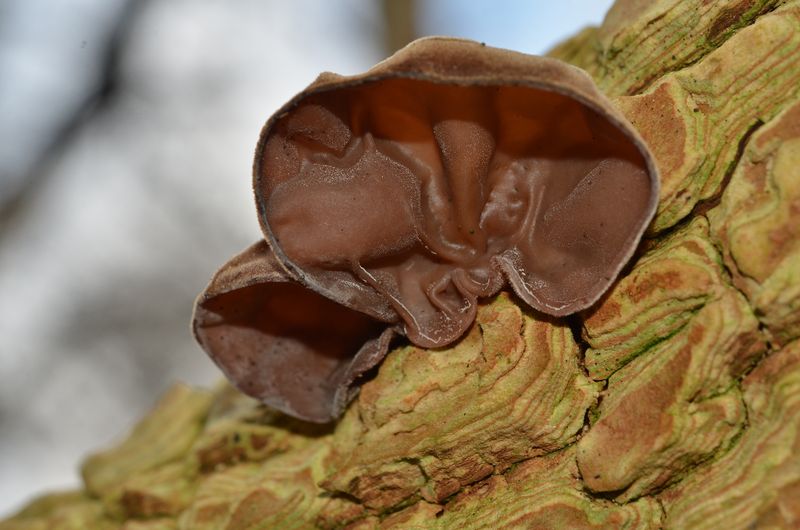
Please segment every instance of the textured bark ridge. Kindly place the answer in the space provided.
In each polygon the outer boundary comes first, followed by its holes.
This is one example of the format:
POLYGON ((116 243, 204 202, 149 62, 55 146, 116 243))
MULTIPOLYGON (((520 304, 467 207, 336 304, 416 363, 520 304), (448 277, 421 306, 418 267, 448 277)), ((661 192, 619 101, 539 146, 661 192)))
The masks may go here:
POLYGON ((1 530, 97 528, 103 529, 408 528, 800 528, 800 1, 645 2, 621 0, 612 9, 602 27, 586 30, 552 52, 588 70, 653 148, 663 178, 659 211, 632 265, 599 303, 575 318, 556 320, 524 309, 507 293, 482 303, 470 333, 448 349, 428 350, 402 345, 391 352, 338 424, 313 427, 268 410, 226 386, 209 393, 180 386, 171 390, 119 446, 92 456, 83 464, 84 491, 43 497, 0 525, 1 530))

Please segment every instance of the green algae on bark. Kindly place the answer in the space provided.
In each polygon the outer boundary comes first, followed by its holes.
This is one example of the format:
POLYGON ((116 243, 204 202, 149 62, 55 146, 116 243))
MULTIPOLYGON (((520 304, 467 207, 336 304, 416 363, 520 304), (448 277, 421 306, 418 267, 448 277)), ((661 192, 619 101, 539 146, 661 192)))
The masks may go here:
POLYGON ((444 529, 453 528, 542 528, 599 529, 609 528, 624 529, 656 529, 662 527, 662 514, 659 504, 653 499, 645 498, 621 506, 611 501, 593 498, 584 491, 576 465, 574 447, 563 451, 526 461, 504 475, 492 477, 468 488, 454 499, 431 527, 444 529))
POLYGON ((786 3, 786 0, 720 0, 709 2, 670 0, 653 1, 633 0, 619 0, 610 9, 601 27, 589 32, 584 32, 563 43, 551 52, 552 56, 568 61, 587 70, 605 93, 613 96, 637 94, 647 89, 654 81, 671 72, 683 69, 703 59, 740 30, 753 23, 763 15, 786 3))
POLYGON ((602 366, 599 376, 609 380, 603 400, 595 412, 591 427, 578 443, 578 464, 587 487, 596 492, 613 492, 618 501, 628 500, 654 491, 678 479, 682 472, 706 460, 719 450, 727 448, 744 426, 745 413, 735 381, 767 350, 758 330, 758 322, 743 296, 728 284, 715 249, 707 239, 708 223, 699 217, 684 229, 661 241, 616 288, 585 323, 588 340, 591 346, 598 328, 611 330, 594 343, 605 346, 602 352, 587 350, 587 364, 591 374, 593 366, 602 366), (591 360, 603 360, 604 352, 617 362, 599 365, 591 360), (612 369, 635 354, 635 358, 611 374, 612 369), (690 301, 689 310, 682 298, 690 301), (634 352, 619 357, 625 350, 634 352))
POLYGON ((595 402, 599 386, 588 381, 578 363, 579 349, 568 326, 526 313, 505 294, 479 309, 476 327, 453 348, 429 351, 410 346, 398 350, 387 359, 376 378, 363 386, 360 398, 334 434, 333 475, 322 485, 331 491, 354 497, 373 510, 386 510, 416 495, 430 502, 440 502, 468 484, 504 470, 517 461, 555 451, 574 441, 582 428, 586 410, 595 402))
POLYGON ((708 238, 708 223, 700 217, 685 228, 658 243, 616 287, 584 324, 589 346, 602 345, 602 350, 590 348, 586 354, 588 372, 609 382, 591 427, 578 443, 578 464, 587 487, 595 492, 613 492, 618 501, 637 498, 678 480, 682 473, 728 447, 744 426, 745 413, 735 381, 767 350, 758 330, 758 322, 743 296, 730 286, 721 266, 721 260, 708 238))
POLYGON ((744 150, 742 162, 736 168, 719 206, 708 213, 713 233, 723 249, 726 262, 733 275, 734 282, 745 294, 776 342, 784 344, 800 336, 800 97, 795 102, 752 136, 744 150))
POLYGON ((662 185, 658 211, 650 229, 653 233, 665 230, 687 216, 698 203, 709 200, 719 194, 723 182, 740 155, 740 142, 745 141, 752 130, 778 113, 800 93, 800 29, 800 4, 793 2, 783 8, 763 16, 751 25, 741 30, 697 64, 665 76, 641 95, 617 97, 614 101, 640 132, 651 147, 662 175, 662 185))
POLYGON ((800 341, 795 341, 769 357, 744 379, 742 386, 749 424, 735 446, 711 465, 686 476, 676 487, 663 493, 661 497, 667 512, 669 527, 707 529, 738 526, 749 520, 752 528, 797 528, 800 523, 800 399, 800 341))
POLYGON ((68 492, 62 493, 49 494, 35 500, 10 519, 0 522, 1 530, 84 530, 88 528, 99 530, 116 530, 120 526, 105 516, 103 504, 99 501, 91 498, 84 492, 68 492))
POLYGON ((800 4, 796 1, 752 1, 688 2, 675 0, 655 2, 624 0, 614 5, 602 27, 594 33, 578 35, 576 43, 564 43, 555 50, 557 57, 578 59, 578 64, 590 72, 598 84, 613 100, 644 137, 654 154, 662 176, 661 198, 656 218, 650 229, 652 233, 667 229, 688 215, 698 203, 715 197, 739 155, 739 142, 746 140, 749 132, 774 116, 799 94, 800 84, 800 4), (576 55, 575 45, 593 52, 576 55))
MULTIPOLYGON (((700 310, 724 296, 730 291, 719 255, 708 238, 706 222, 701 218, 688 227, 656 243, 638 260, 635 268, 617 283, 601 302, 585 315, 583 326, 583 337, 589 346, 585 354, 585 367, 594 380, 606 379, 633 359, 658 346, 686 328, 700 310)), ((756 324, 751 317, 751 327, 756 324)))
POLYGON ((94 454, 86 460, 82 467, 82 475, 88 491, 92 494, 101 497, 113 495, 123 483, 139 473, 146 472, 180 459, 185 455, 200 432, 211 401, 211 394, 205 391, 195 390, 183 385, 176 385, 162 398, 150 414, 139 423, 124 442, 110 450, 94 454))

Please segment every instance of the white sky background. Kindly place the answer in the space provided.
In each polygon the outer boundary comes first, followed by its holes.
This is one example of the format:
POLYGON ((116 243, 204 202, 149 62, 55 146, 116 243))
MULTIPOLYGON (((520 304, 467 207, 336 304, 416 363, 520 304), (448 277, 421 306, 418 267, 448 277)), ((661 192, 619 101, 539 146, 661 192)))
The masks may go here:
MULTIPOLYGON (((271 113, 324 70, 356 74, 382 58, 380 3, 368 0, 152 0, 144 3, 124 41, 112 98, 82 121, 45 165, 37 162, 56 129, 96 84, 98 57, 125 0, 2 0, 0 7, 0 209, 29 178, 40 179, 34 195, 0 231, 0 473, 0 518, 37 493, 78 486, 77 465, 86 454, 120 437, 175 379, 208 386, 220 376, 191 338, 188 328, 192 301, 219 264, 260 236, 250 190, 251 155, 261 126, 271 113)), ((530 53, 541 53, 588 24, 600 24, 610 0, 514 1, 421 0, 419 6, 418 33, 461 36, 530 53)))
POLYGON ((613 2, 609 0, 558 0, 554 2, 542 0, 420 0, 419 5, 420 17, 418 24, 421 34, 441 34, 473 39, 496 47, 507 48, 531 54, 544 54, 556 44, 588 25, 599 25, 613 2))

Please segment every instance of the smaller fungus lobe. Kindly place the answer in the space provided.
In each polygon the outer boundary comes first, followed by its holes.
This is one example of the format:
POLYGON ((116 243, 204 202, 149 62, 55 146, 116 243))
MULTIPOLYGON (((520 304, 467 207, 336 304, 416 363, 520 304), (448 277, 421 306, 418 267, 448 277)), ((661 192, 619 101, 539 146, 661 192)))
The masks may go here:
POLYGON ((655 209, 659 184, 652 158, 636 132, 597 91, 587 75, 563 63, 451 39, 420 40, 361 76, 345 77, 325 74, 271 118, 265 127, 255 155, 254 188, 264 240, 225 266, 197 303, 195 329, 198 340, 241 390, 291 414, 315 421, 327 421, 338 415, 352 396, 356 377, 381 360, 394 333, 401 332, 419 347, 442 347, 460 338, 473 322, 479 298, 491 296, 508 283, 521 299, 536 309, 558 317, 589 307, 606 290, 632 254, 655 209), (220 290, 220 278, 237 277, 220 290), (240 339, 222 341, 232 333, 240 339))
POLYGON ((363 314, 341 306, 294 282, 283 272, 265 242, 260 241, 232 259, 215 276, 197 303, 194 319, 196 338, 240 390, 280 410, 289 411, 300 418, 318 422, 329 420, 335 410, 337 415, 354 396, 354 381, 381 360, 395 331, 363 314))

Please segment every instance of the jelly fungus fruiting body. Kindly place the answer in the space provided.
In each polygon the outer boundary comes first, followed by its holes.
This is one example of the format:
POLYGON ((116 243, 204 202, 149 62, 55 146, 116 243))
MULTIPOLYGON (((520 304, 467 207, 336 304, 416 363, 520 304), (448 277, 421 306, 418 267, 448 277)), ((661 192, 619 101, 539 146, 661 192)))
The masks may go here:
POLYGON ((357 377, 382 359, 393 334, 400 331, 419 347, 442 347, 458 339, 473 322, 479 298, 491 296, 507 284, 531 307, 557 317, 587 308, 602 295, 631 256, 656 209, 659 178, 651 155, 634 129, 597 90, 586 73, 558 61, 487 47, 470 41, 432 38, 417 41, 362 75, 346 77, 325 73, 267 121, 257 148, 254 169, 254 189, 264 240, 224 266, 198 301, 194 332, 202 345, 239 389, 297 417, 324 422, 337 417, 353 394, 357 377))

